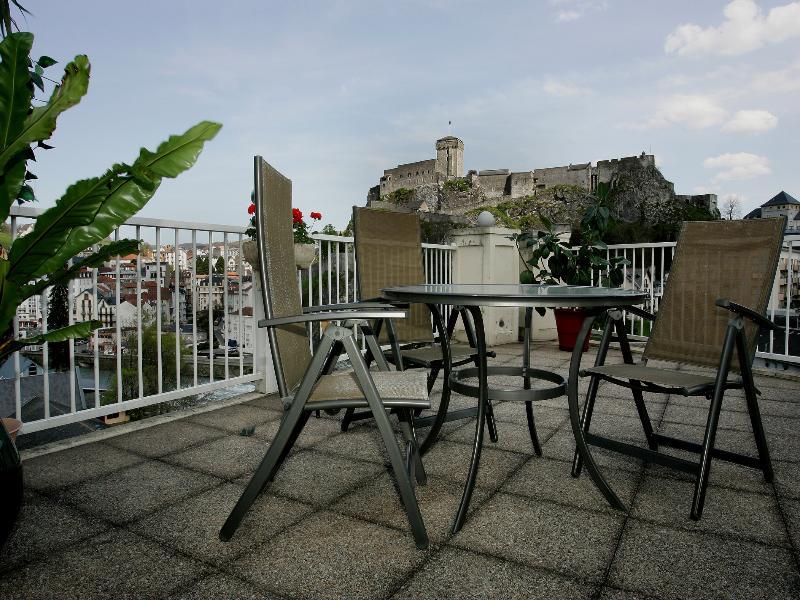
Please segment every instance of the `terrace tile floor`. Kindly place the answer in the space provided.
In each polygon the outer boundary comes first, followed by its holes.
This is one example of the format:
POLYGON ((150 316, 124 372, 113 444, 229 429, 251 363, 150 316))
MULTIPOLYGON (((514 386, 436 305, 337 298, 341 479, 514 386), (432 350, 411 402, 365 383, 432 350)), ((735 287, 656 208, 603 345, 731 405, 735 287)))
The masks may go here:
MULTIPOLYGON (((575 480, 568 474, 574 446, 564 397, 539 403, 534 409, 545 456, 533 456, 522 404, 495 404, 500 441, 486 444, 469 520, 458 535, 448 533, 461 493, 470 455, 474 420, 446 424, 443 438, 424 459, 430 483, 417 492, 432 544, 428 551, 416 551, 376 431, 368 420, 360 422, 345 434, 339 433, 338 417, 313 418, 274 484, 255 503, 231 543, 221 543, 216 534, 276 431, 281 412, 275 396, 245 395, 239 403, 203 413, 173 413, 171 421, 145 428, 126 426, 84 438, 91 442, 46 454, 25 456, 26 501, 18 527, 0 558, 0 598, 448 598, 800 598, 800 427, 800 381, 759 375, 765 425, 775 460, 776 482, 768 485, 757 471, 715 462, 704 517, 697 523, 688 518, 693 483, 684 475, 596 450, 595 455, 630 510, 626 514, 611 510, 585 475, 575 480), (243 437, 238 432, 255 424, 253 436, 243 437)), ((651 395, 646 398, 652 419, 660 431, 701 438, 705 419, 703 400, 651 395)), ((593 426, 597 431, 642 441, 633 403, 622 390, 602 385, 593 426)), ((742 396, 732 393, 725 405, 718 437, 720 446, 755 452, 742 396)), ((566 374, 569 355, 544 342, 535 348, 535 362, 566 374)), ((519 345, 497 347, 499 363, 520 362, 519 345)), ((453 406, 468 406, 475 401, 456 395, 453 406)))

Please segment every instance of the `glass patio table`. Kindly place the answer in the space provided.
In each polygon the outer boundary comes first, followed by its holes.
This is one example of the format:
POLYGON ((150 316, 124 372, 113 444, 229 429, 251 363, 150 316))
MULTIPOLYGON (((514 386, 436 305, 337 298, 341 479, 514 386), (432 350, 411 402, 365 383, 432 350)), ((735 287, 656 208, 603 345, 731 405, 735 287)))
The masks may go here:
MULTIPOLYGON (((476 335, 477 367, 451 373, 453 389, 478 398, 476 430, 471 462, 461 501, 452 526, 452 533, 458 532, 464 523, 476 481, 482 448, 487 409, 490 398, 504 397, 517 400, 538 400, 560 396, 567 391, 570 419, 578 451, 592 480, 605 497, 617 508, 613 501, 616 497, 597 467, 584 436, 578 399, 578 380, 583 344, 596 317, 608 309, 619 309, 644 303, 648 295, 634 290, 585 286, 506 284, 425 284, 382 289, 382 293, 386 300, 403 303, 422 303, 432 307, 436 305, 451 305, 465 307, 472 317, 476 335), (481 307, 524 307, 529 315, 532 308, 583 308, 586 314, 572 354, 568 380, 555 373, 541 369, 531 369, 528 363, 528 346, 530 338, 530 318, 526 318, 526 347, 521 368, 496 366, 489 368, 487 364, 485 334, 481 307), (524 388, 529 388, 529 379, 542 379, 556 385, 543 389, 489 390, 488 379, 490 374, 522 376, 526 382, 524 388), (478 386, 469 386, 464 383, 465 376, 478 378, 478 386)), ((440 407, 434 426, 443 422, 448 407, 440 407)))

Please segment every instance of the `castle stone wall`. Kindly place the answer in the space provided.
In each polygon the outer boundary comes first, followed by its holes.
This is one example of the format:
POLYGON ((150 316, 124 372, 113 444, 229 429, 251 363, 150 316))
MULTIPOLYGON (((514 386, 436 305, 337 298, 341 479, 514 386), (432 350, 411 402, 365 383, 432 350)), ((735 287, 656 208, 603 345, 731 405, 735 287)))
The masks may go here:
POLYGON ((383 176, 380 181, 380 194, 383 195, 389 194, 401 188, 413 189, 419 186, 437 182, 436 159, 430 159, 399 165, 392 169, 385 170, 383 176))

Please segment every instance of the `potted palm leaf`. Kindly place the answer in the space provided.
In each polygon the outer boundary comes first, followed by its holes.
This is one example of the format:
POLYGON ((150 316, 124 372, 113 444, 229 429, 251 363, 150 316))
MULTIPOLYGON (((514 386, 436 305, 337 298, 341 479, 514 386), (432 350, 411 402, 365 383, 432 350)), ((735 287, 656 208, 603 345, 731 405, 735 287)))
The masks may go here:
MULTIPOLYGON (((545 229, 537 232, 524 232, 514 237, 525 268, 520 274, 520 282, 526 284, 551 284, 620 286, 624 280, 623 268, 631 263, 623 257, 607 257, 607 245, 601 239, 609 224, 610 210, 600 202, 587 208, 581 220, 580 244, 573 247, 560 237, 548 219, 540 217, 545 229), (529 258, 525 258, 526 251, 531 254, 529 258)), ((585 314, 581 308, 556 308, 554 310, 560 350, 572 351, 585 314)), ((588 336, 583 351, 588 348, 588 336)), ((544 308, 536 310, 544 315, 544 308)))
MULTIPOLYGON (((163 178, 174 178, 195 163, 205 143, 216 135, 221 126, 211 122, 201 122, 179 135, 172 136, 153 150, 142 148, 133 163, 116 163, 100 176, 79 181, 69 187, 53 206, 39 216, 30 232, 13 240, 7 233, 0 238, 0 363, 27 345, 58 342, 73 338, 86 338, 102 324, 98 321, 81 322, 23 339, 14 334, 13 321, 18 306, 29 297, 42 293, 52 285, 66 282, 75 277, 82 267, 98 267, 115 257, 139 251, 140 240, 125 239, 105 244, 79 261, 73 258, 105 240, 122 224, 142 208, 156 192, 163 178)), ((42 88, 42 69, 56 62, 44 56, 33 64, 30 58, 34 35, 26 32, 8 34, 0 44, 0 224, 7 220, 13 203, 35 199, 28 181, 35 178, 26 167, 39 149, 49 149, 46 143, 55 129, 58 115, 78 103, 88 90, 90 67, 88 57, 80 55, 66 65, 63 77, 46 102, 31 106, 35 86, 42 88)), ((0 549, 9 534, 18 513, 22 496, 22 476, 19 455, 5 428, 0 426, 0 525, 0 549)))

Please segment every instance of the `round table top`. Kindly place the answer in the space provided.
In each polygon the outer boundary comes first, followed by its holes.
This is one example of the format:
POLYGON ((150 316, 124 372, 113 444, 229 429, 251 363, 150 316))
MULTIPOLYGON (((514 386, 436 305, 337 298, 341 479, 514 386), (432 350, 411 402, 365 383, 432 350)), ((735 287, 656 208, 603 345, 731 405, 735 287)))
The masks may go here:
POLYGON ((389 300, 404 302, 462 305, 536 307, 563 307, 604 308, 621 307, 642 304, 650 295, 640 291, 601 287, 559 285, 509 284, 424 284, 386 288, 382 290, 383 296, 389 300))

